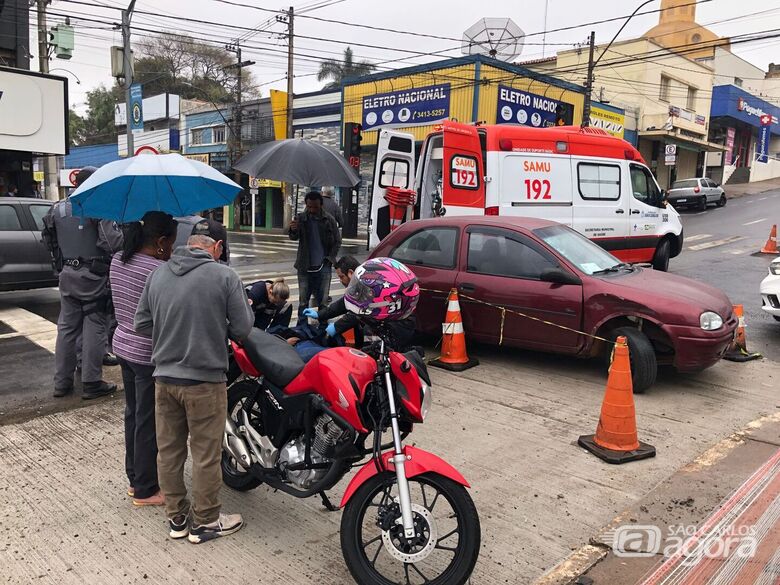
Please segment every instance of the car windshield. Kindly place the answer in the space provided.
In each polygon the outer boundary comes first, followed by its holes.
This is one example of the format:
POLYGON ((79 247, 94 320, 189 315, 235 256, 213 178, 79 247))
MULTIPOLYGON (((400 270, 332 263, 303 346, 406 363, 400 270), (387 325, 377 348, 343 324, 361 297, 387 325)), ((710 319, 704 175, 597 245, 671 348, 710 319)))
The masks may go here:
POLYGON ((675 181, 672 187, 674 189, 690 188, 694 188, 698 186, 698 179, 690 179, 688 180, 675 181))
POLYGON ((583 272, 589 275, 617 270, 624 265, 616 258, 584 236, 573 230, 563 225, 555 225, 534 230, 534 234, 561 255, 583 272))

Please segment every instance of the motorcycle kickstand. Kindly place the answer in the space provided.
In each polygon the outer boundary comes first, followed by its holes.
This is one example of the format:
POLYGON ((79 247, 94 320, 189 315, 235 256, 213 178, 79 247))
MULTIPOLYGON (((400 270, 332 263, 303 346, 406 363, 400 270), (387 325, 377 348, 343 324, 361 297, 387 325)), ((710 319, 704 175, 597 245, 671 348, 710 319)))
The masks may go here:
POLYGON ((332 504, 325 491, 320 491, 319 494, 321 498, 323 506, 325 507, 327 511, 332 512, 336 512, 340 510, 339 507, 332 504))

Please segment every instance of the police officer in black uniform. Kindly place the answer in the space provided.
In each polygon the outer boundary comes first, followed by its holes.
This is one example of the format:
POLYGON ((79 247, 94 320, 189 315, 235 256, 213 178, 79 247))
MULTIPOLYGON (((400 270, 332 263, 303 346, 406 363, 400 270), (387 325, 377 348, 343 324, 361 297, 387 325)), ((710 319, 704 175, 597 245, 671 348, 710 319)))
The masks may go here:
MULTIPOLYGON (((43 236, 53 254, 56 267, 59 271, 60 309, 55 354, 54 396, 61 397, 72 393, 77 360, 77 344, 81 337, 81 376, 83 384, 83 399, 91 399, 116 392, 116 385, 102 381, 102 368, 108 333, 107 304, 109 299, 108 274, 112 254, 122 248, 123 236, 115 222, 73 216, 71 203, 66 199, 54 204, 44 219, 43 236)), ((97 169, 85 166, 76 177, 76 183, 79 187, 97 169)))

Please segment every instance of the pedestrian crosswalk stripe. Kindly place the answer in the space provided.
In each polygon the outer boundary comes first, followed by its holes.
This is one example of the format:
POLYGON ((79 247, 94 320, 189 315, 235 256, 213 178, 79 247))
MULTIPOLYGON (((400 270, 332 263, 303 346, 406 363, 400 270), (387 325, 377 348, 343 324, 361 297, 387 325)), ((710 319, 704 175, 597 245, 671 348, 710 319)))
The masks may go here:
POLYGON ((14 333, 8 333, 0 335, 0 339, 10 338, 23 336, 39 346, 53 354, 55 351, 57 332, 56 324, 34 313, 21 308, 8 308, 6 309, 0 309, 0 320, 14 330, 14 333))
POLYGON ((731 236, 723 239, 706 242, 688 247, 689 250, 697 251, 721 246, 745 239, 743 236, 731 236))

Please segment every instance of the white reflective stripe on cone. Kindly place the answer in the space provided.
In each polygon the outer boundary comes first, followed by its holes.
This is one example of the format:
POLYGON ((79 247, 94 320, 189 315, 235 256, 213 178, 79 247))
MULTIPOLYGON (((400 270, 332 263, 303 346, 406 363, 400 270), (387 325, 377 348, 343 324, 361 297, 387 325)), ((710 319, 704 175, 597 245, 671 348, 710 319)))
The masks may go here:
POLYGON ((743 328, 747 325, 745 325, 745 320, 744 316, 740 316, 739 319, 738 326, 743 328))
POLYGON ((453 300, 449 301, 448 302, 448 312, 460 312, 459 301, 457 300, 451 301, 453 300))
POLYGON ((443 334, 463 334, 464 332, 462 321, 457 323, 443 323, 442 328, 443 334))

